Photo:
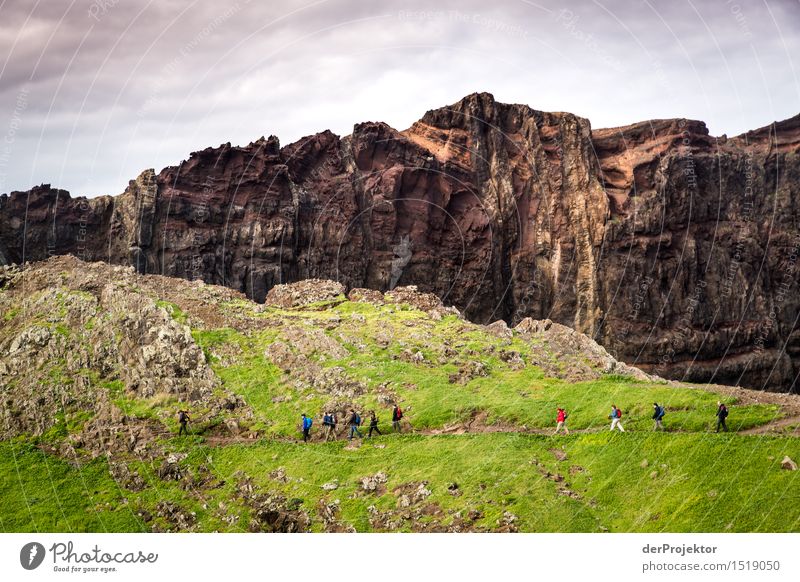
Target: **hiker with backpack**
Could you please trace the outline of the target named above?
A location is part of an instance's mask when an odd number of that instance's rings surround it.
[[[178,410],[178,420],[180,425],[179,432],[179,437],[185,432],[188,436],[188,428],[187,426],[190,419],[188,411],[184,410]]]
[[[332,440],[336,440],[336,430],[338,423],[337,417],[335,411],[330,413],[331,422],[330,435]]]
[[[394,404],[392,415],[392,424],[394,432],[401,432],[401,425],[400,421],[402,420],[403,416],[403,412],[397,403]]]
[[[310,435],[310,430],[312,426],[313,422],[312,418],[303,413],[301,416],[302,422],[303,441],[308,442]]]
[[[568,416],[564,409],[559,407],[557,410],[557,425],[555,430],[554,435],[558,433],[563,426],[566,434],[569,435],[569,430],[566,425],[566,421]]]
[[[728,430],[726,420],[728,414],[728,410],[725,404],[718,400],[718,407],[716,415],[717,420],[716,427],[717,434],[721,427],[726,433]]]
[[[662,423],[663,418],[665,415],[665,411],[664,407],[654,402],[654,412],[652,417],[655,422],[654,431],[661,430],[665,430]]]
[[[359,414],[354,410],[356,409],[351,409],[351,413],[349,421],[350,428],[349,439],[347,440],[352,440],[354,434],[358,434],[359,438],[363,438],[363,436],[358,429],[361,424],[362,420]]]
[[[323,418],[324,434],[324,439],[326,442],[330,440],[335,437],[334,431],[335,427],[335,416],[331,413],[326,411]]]
[[[612,419],[610,430],[612,431],[618,427],[621,432],[625,432],[620,420],[622,415],[622,411],[614,405],[612,405],[611,413],[608,417]]]
[[[378,419],[376,414],[373,409],[370,413],[370,423],[367,437],[371,439],[373,431],[377,432],[378,435],[382,435],[382,434],[378,427]]]

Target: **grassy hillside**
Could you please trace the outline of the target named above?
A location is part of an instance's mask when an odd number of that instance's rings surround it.
[[[800,408],[795,397],[720,387],[668,383],[617,363],[592,341],[560,326],[530,322],[515,329],[471,324],[430,297],[410,291],[343,296],[333,283],[308,282],[259,306],[229,290],[122,271],[63,257],[32,267],[23,289],[19,275],[0,286],[0,387],[6,404],[0,453],[0,529],[6,531],[798,531],[800,527],[800,473],[780,467],[785,456],[800,460]],[[336,442],[321,442],[321,412],[335,409],[341,421],[349,408],[377,411],[384,436],[348,442],[342,425]],[[667,407],[666,433],[653,433],[650,418],[654,400]],[[717,400],[730,406],[729,433],[713,433]],[[612,402],[623,410],[626,433],[609,433],[607,416]],[[571,435],[552,436],[557,405],[568,409]],[[176,410],[187,407],[192,415],[191,436],[177,437]],[[395,401],[406,411],[403,434],[391,434],[390,411]],[[298,425],[302,412],[315,416],[311,443],[301,443]]]
[[[248,531],[253,509],[238,497],[237,479],[241,472],[251,476],[258,487],[280,494],[312,514],[311,530],[324,530],[320,506],[334,503],[341,521],[359,531],[386,530],[388,520],[397,531],[445,530],[465,520],[467,528],[499,529],[507,511],[515,517],[513,525],[521,531],[577,532],[610,531],[679,531],[790,532],[799,530],[797,473],[779,469],[782,456],[800,457],[800,443],[790,438],[692,434],[612,434],[604,433],[555,438],[502,433],[437,436],[388,436],[354,450],[346,450],[343,443],[307,445],[263,440],[257,443],[210,447],[195,440],[172,444],[190,454],[182,463],[188,470],[199,474],[204,465],[222,485],[195,495],[176,482],[158,479],[155,466],[146,462],[132,462],[149,485],[139,492],[118,488],[98,460],[79,470],[23,444],[0,446],[0,460],[5,476],[2,491],[2,524],[4,531],[139,531],[176,529],[166,516],[146,521],[142,514],[158,515],[160,502],[168,501],[197,516],[190,528],[197,531]],[[400,488],[414,490],[421,482],[431,494],[405,508],[399,507]],[[359,479],[384,472],[388,481],[376,492],[364,492]],[[327,492],[321,486],[336,482],[337,488]],[[226,515],[239,516],[232,524],[225,521]],[[457,497],[448,489],[455,482]]]

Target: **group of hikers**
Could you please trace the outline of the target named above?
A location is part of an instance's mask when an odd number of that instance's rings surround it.
[[[335,413],[326,411],[323,416],[324,440],[327,441],[336,439],[337,418]],[[363,423],[360,413],[351,407],[348,415],[349,437],[350,441],[355,435],[363,439],[363,435],[359,429]],[[313,424],[313,418],[303,413],[301,417],[300,429],[304,443],[311,439],[311,431]],[[180,426],[178,436],[189,434],[188,425],[191,419],[188,411],[182,409],[177,412],[177,418]],[[401,432],[401,421],[404,417],[404,413],[398,404],[394,404],[392,412],[392,427],[395,432]],[[374,432],[379,435],[383,434],[378,425],[379,423],[377,415],[373,409],[369,413],[368,438],[372,437]]]
[[[726,432],[728,431],[726,420],[728,416],[728,409],[726,405],[718,400],[716,415],[716,432],[722,430]],[[663,419],[666,413],[664,406],[654,402],[652,419],[654,422],[654,431],[664,431]],[[610,429],[612,432],[615,428],[622,432],[626,432],[621,422],[622,412],[617,406],[612,404],[611,411],[608,417],[611,421]],[[563,408],[557,407],[556,428],[553,434],[558,434],[563,427],[565,434],[569,435],[569,430],[566,424],[568,415]]]
[[[356,436],[363,439],[363,434],[359,429],[363,423],[363,419],[355,409],[351,408],[347,417],[347,426],[349,426],[349,441]],[[338,421],[335,413],[326,411],[323,416],[324,441],[335,440]],[[726,422],[729,413],[725,404],[718,400],[716,415],[716,432],[728,430]],[[663,422],[666,412],[664,406],[654,402],[652,419],[654,423],[654,431],[665,430]],[[564,408],[558,406],[556,417],[556,427],[553,435],[557,434],[563,429],[566,435],[570,434],[567,425],[568,415]],[[622,412],[617,406],[612,404],[611,411],[608,417],[611,421],[610,430],[617,429],[621,432],[626,432],[621,422]],[[310,441],[313,418],[303,413],[300,427],[304,442]],[[370,409],[367,439],[375,434],[382,435],[380,428],[377,413]],[[402,409],[395,402],[392,412],[392,427],[394,432],[401,432]],[[180,426],[179,435],[188,434],[189,413],[185,410],[178,410],[178,419]]]
[[[363,420],[359,412],[352,407],[347,415],[347,425],[349,429],[348,441],[357,436],[363,439],[363,434],[359,429],[363,424]],[[335,412],[326,411],[323,415],[323,433],[324,441],[336,440],[336,429],[338,422]],[[370,410],[367,438],[371,438],[374,432],[379,435],[385,434],[380,430],[378,416],[374,410]],[[311,437],[310,432],[313,425],[313,418],[303,413],[301,417],[301,428],[304,442],[308,442]],[[392,427],[395,432],[401,432],[401,421],[403,417],[403,412],[399,405],[395,404],[392,411]]]

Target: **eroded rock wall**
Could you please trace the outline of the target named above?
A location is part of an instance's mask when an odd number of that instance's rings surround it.
[[[17,262],[65,253],[134,266],[136,270],[227,285],[261,301],[274,285],[310,278],[330,278],[346,286],[385,290],[408,283],[435,294],[476,321],[549,319],[593,336],[616,357],[665,377],[741,384],[757,388],[792,390],[800,367],[796,260],[800,249],[797,202],[800,179],[800,117],[731,139],[711,137],[702,121],[657,120],[620,128],[592,131],[589,121],[568,113],[543,113],[522,105],[504,105],[485,93],[470,95],[454,105],[429,112],[404,132],[375,121],[356,125],[352,135],[342,138],[326,131],[281,148],[275,136],[240,147],[225,145],[194,153],[179,166],[144,172],[119,196],[86,200],[46,186],[0,198],[0,261]]]

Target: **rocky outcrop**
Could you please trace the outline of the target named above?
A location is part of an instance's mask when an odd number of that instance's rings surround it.
[[[316,303],[333,301],[344,295],[344,288],[339,282],[310,279],[298,283],[277,285],[270,290],[264,304],[273,306],[287,308],[308,306]]]
[[[595,338],[612,356],[664,377],[793,391],[800,368],[800,333],[795,328],[800,301],[796,286],[800,233],[795,225],[797,191],[800,180],[800,116],[733,138],[710,136],[702,121],[657,120],[620,128],[592,130],[588,120],[566,113],[544,113],[522,105],[503,105],[484,93],[470,95],[450,107],[430,111],[404,132],[376,122],[357,124],[351,135],[342,138],[326,131],[281,148],[275,136],[239,148],[228,144],[196,152],[178,166],[143,173],[119,196],[87,200],[44,186],[0,197],[0,260],[17,263],[65,253],[132,266],[141,273],[156,273],[229,286],[261,302],[274,286],[312,278],[334,279],[347,291],[358,287],[384,291],[411,284],[458,308],[469,319],[485,323],[502,319],[514,326],[527,317],[559,323]]]
[[[155,419],[141,418],[125,412],[125,399],[132,398],[190,403],[210,417],[221,411],[244,407],[241,399],[224,391],[187,326],[173,319],[164,303],[158,301],[140,287],[143,283],[131,267],[111,266],[104,263],[84,263],[73,257],[57,257],[26,270],[4,267],[0,271],[0,310],[3,314],[0,329],[0,440],[22,434],[42,435],[63,422],[66,413],[88,419],[78,430],[73,444],[98,455],[114,449],[144,454],[163,428]]]
[[[536,363],[554,377],[560,377],[573,381],[579,381],[586,378],[598,378],[605,374],[612,374],[631,377],[641,381],[656,382],[664,380],[644,373],[639,369],[618,361],[613,357],[600,345],[589,337],[563,325],[547,320],[534,320],[525,317],[514,329],[517,335],[526,339],[544,342],[552,361],[547,363],[543,357]]]

